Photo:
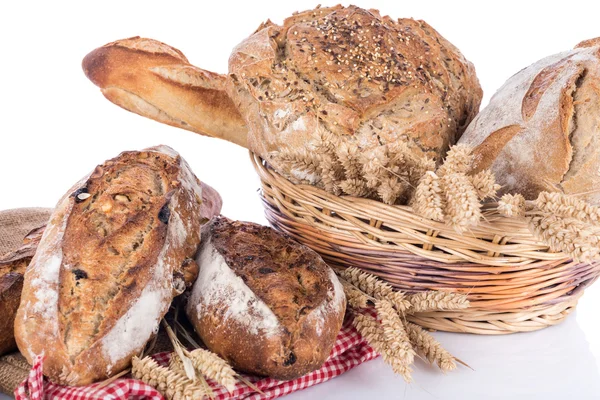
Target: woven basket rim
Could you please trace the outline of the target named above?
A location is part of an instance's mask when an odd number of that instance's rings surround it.
[[[482,209],[483,218],[478,225],[461,234],[446,224],[428,219],[415,214],[409,205],[388,205],[376,200],[343,195],[337,196],[312,185],[292,183],[268,166],[262,158],[250,151],[251,158],[256,171],[263,182],[275,183],[286,191],[298,196],[290,196],[295,201],[301,198],[305,209],[305,216],[313,219],[312,227],[334,233],[336,229],[352,232],[366,247],[392,251],[399,247],[417,256],[445,263],[460,263],[465,262],[486,265],[526,265],[537,261],[562,263],[571,261],[571,257],[561,252],[552,252],[547,245],[536,240],[524,220],[502,216],[496,209],[497,203],[485,203]],[[286,209],[279,206],[280,212],[285,213]],[[281,204],[285,199],[277,199]]]

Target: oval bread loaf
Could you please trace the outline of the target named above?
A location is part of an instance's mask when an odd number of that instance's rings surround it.
[[[35,255],[26,271],[23,292],[15,323],[15,335],[19,349],[30,363],[36,355],[45,354],[44,374],[57,383],[70,385],[83,385],[112,376],[127,367],[133,354],[138,354],[156,331],[173,298],[185,289],[185,281],[195,280],[197,268],[193,259],[200,241],[201,208],[201,186],[185,161],[166,145],[140,151],[125,152],[99,166],[89,175],[76,184],[58,203],[51,217]]]
[[[3,317],[0,321],[0,355],[17,349],[14,337],[14,320],[19,306],[23,282],[23,275],[35,252],[46,227],[45,223],[40,227],[32,230],[25,238],[21,247],[0,257],[0,313]],[[203,219],[208,220],[220,213],[222,202],[220,195],[213,187],[201,182],[202,196],[201,215]],[[49,215],[51,210],[45,210],[39,214]]]
[[[198,334],[210,350],[218,354],[239,370],[282,380],[294,379],[320,367],[329,355],[342,324],[346,305],[344,292],[335,274],[315,252],[268,227],[246,222],[234,222],[220,216],[203,229],[203,242],[197,258],[200,272],[186,307],[187,314]]]
[[[575,49],[545,58],[515,74],[499,89],[490,102],[472,122],[459,142],[475,147],[476,172],[489,168],[493,171],[498,182],[503,186],[500,193],[521,193],[528,199],[534,199],[542,191],[563,191],[568,194],[585,194],[584,198],[596,205],[600,202],[600,130],[600,37],[580,43]]]

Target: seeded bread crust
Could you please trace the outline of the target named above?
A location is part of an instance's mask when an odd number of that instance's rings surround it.
[[[193,281],[197,272],[193,257],[200,241],[201,215],[201,186],[185,161],[166,145],[140,151],[125,152],[97,167],[91,174],[80,181],[60,200],[51,217],[35,255],[26,271],[21,301],[15,322],[15,335],[20,352],[31,362],[36,355],[45,353],[44,374],[57,383],[70,385],[83,385],[107,378],[126,368],[134,354],[138,354],[157,329],[173,298],[184,290],[186,280]]]
[[[345,309],[345,298],[337,277],[316,253],[268,227],[246,222],[234,222],[220,216],[203,230],[203,243],[198,257],[200,273],[186,308],[188,316],[205,344],[239,370],[283,380],[294,379],[320,367],[329,355],[343,321]]]
[[[366,151],[394,142],[406,142],[415,154],[438,160],[444,155],[450,144],[454,144],[478,110],[482,94],[473,66],[457,49],[423,21],[382,17],[377,10],[367,10],[356,7],[336,6],[301,12],[285,20],[282,26],[267,21],[251,36],[235,48],[229,60],[230,80],[228,90],[247,122],[250,148],[269,159],[270,165],[301,181],[306,181],[302,174],[289,168],[278,154],[287,148],[294,155],[300,149],[317,150],[322,139],[336,147],[342,142]],[[313,184],[322,185],[317,176]],[[339,158],[333,148],[333,160]],[[339,180],[346,178],[342,170]]]
[[[489,103],[468,127],[460,142],[475,147],[476,171],[490,168],[502,186],[500,193],[521,193],[528,199],[535,199],[540,191],[563,191],[569,194],[581,194],[583,198],[597,205],[600,201],[600,162],[600,37],[580,43],[575,49],[547,57],[516,73],[498,90]]]
[[[43,232],[44,226],[33,230],[26,236],[21,247],[0,257],[0,355],[16,350],[16,344],[14,336],[14,322],[16,313],[19,306],[23,281],[23,275],[34,254]]]

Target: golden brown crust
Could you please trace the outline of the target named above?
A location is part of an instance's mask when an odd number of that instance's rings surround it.
[[[0,314],[3,318],[0,318],[0,355],[17,349],[14,337],[14,322],[16,313],[20,302],[21,292],[23,284],[23,275],[34,254],[43,232],[44,226],[33,230],[24,238],[22,246],[15,250],[4,255],[0,256]]]
[[[70,385],[82,385],[106,378],[126,368],[132,356],[141,350],[166,312],[174,296],[185,290],[185,276],[193,280],[194,269],[184,268],[188,260],[193,258],[200,240],[201,194],[199,183],[180,156],[168,147],[163,146],[139,152],[125,152],[97,167],[93,173],[75,185],[59,202],[53,213],[37,251],[26,272],[21,302],[15,322],[15,334],[20,351],[31,362],[35,355],[45,353],[44,374],[54,381]]]
[[[219,216],[203,233],[203,245],[198,259],[200,264],[200,275],[195,285],[187,307],[188,316],[205,344],[213,351],[222,356],[240,370],[283,380],[293,379],[320,367],[329,355],[342,323],[345,307],[343,292],[335,275],[316,253],[267,227],[245,222],[234,222]]]
[[[596,203],[600,200],[600,193],[594,190],[600,183],[600,115],[597,110],[600,99],[600,42],[597,38],[580,43],[574,50],[547,57],[524,69],[510,78],[494,96],[487,107],[475,118],[459,142],[477,147],[473,150],[477,158],[476,169],[491,168],[499,182],[503,187],[499,193],[520,193],[531,200],[544,190],[562,190],[570,194],[585,193],[587,200]]]
[[[86,76],[101,89],[107,99],[128,110],[163,123],[205,135],[221,138],[246,147],[246,130],[245,125],[234,105],[223,89],[225,77],[190,65],[184,55],[178,50],[156,40],[134,37],[110,43],[91,52],[84,59],[82,65]]]

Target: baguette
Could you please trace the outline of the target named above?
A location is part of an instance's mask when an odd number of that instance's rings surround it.
[[[185,161],[166,145],[140,151],[125,152],[99,166],[89,175],[73,186],[58,203],[51,217],[37,250],[25,274],[21,300],[15,321],[15,336],[19,349],[30,363],[36,355],[45,354],[44,374],[57,383],[69,385],[83,385],[107,378],[127,368],[133,355],[138,354],[158,328],[174,297],[185,290],[186,285],[195,279],[197,271],[193,258],[200,240],[201,214],[200,207],[202,194],[200,184]]]
[[[85,75],[96,85],[100,87],[104,96],[112,102],[127,110],[163,123],[204,135],[221,138],[247,148],[247,130],[242,117],[224,89],[226,76],[200,69],[190,64],[186,58],[179,50],[158,41],[136,37],[111,42],[91,52],[84,58],[82,65]]]

